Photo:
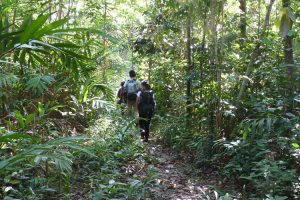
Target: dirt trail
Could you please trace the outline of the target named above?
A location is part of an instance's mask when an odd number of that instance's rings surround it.
[[[169,149],[164,148],[158,144],[153,144],[148,147],[150,152],[158,159],[158,163],[154,166],[157,172],[156,183],[158,187],[155,188],[155,199],[182,199],[186,200],[191,199],[191,200],[198,199],[207,199],[203,194],[207,189],[207,187],[201,186],[196,185],[191,179],[190,174],[185,174],[187,173],[184,169],[184,160],[176,160],[176,158]]]
[[[211,171],[207,174],[203,174],[200,176],[196,170],[191,167],[190,162],[186,156],[178,157],[173,151],[168,148],[163,146],[157,142],[152,141],[147,145],[149,153],[157,159],[157,162],[152,165],[147,167],[152,167],[156,170],[157,174],[155,181],[154,187],[148,188],[152,195],[146,199],[151,200],[155,199],[160,200],[187,200],[210,199],[216,199],[214,193],[211,189],[211,185],[218,185],[217,179]]]

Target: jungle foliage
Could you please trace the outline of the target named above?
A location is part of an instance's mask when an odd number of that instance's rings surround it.
[[[299,45],[300,40],[299,31],[299,1],[250,1],[246,0],[234,1],[207,1],[156,1],[149,8],[145,14],[149,19],[148,23],[141,27],[135,43],[134,49],[138,63],[143,63],[151,84],[155,87],[162,127],[160,133],[163,141],[175,149],[191,153],[198,167],[210,167],[218,171],[223,177],[224,183],[233,179],[237,180],[244,192],[243,198],[288,199],[299,197],[299,149],[300,131],[299,127],[300,113]]]
[[[154,126],[162,142],[176,150],[192,155],[191,164],[199,168],[211,168],[222,176],[222,183],[233,181],[237,183],[243,199],[295,199],[300,197],[300,122],[300,4],[298,0],[265,1],[259,0],[192,0],[188,1],[172,0],[119,1],[105,0],[38,0],[25,1],[17,0],[0,0],[0,199],[47,199],[50,195],[54,198],[71,199],[77,195],[89,199],[143,199],[155,176],[155,172],[149,168],[147,178],[142,180],[137,177],[127,177],[125,168],[133,162],[142,164],[151,159],[137,140],[131,123],[125,122],[115,104],[114,90],[126,77],[129,69],[136,68],[140,79],[148,80],[155,90],[157,108]]]

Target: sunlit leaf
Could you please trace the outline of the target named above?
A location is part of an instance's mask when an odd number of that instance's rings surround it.
[[[21,43],[25,43],[29,41],[28,40],[32,38],[35,33],[43,26],[48,18],[49,18],[50,14],[45,14],[47,15],[42,15],[37,18],[37,19],[32,21],[30,25],[25,28],[24,33],[22,33],[20,40]]]

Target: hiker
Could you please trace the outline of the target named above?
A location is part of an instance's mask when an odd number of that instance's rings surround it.
[[[118,96],[118,101],[117,103],[121,105],[126,103],[126,95],[125,86],[124,88],[125,81],[122,81],[120,86],[122,86],[118,89],[117,98]]]
[[[151,118],[152,118],[154,114],[155,104],[153,91],[150,86],[146,81],[143,81],[141,84],[141,90],[137,95],[137,100],[139,116],[139,123],[141,134],[141,140],[142,138],[144,142],[147,142],[149,138],[149,134],[150,128]]]
[[[125,83],[125,81],[122,81],[119,89],[118,90],[117,96],[118,98],[117,104],[119,104],[121,109],[121,113],[123,116],[125,112],[125,108],[127,97],[124,85]]]
[[[130,70],[129,72],[130,80],[127,80],[125,83],[124,87],[125,87],[127,103],[128,115],[129,117],[133,117],[135,114],[137,110],[137,103],[136,105],[137,94],[140,89],[140,83],[136,78],[136,73],[134,70]]]

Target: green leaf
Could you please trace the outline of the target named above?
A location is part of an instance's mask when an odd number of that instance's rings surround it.
[[[50,44],[56,47],[63,48],[79,48],[81,47],[77,45],[69,42],[67,43],[68,42],[64,43],[56,43]]]
[[[60,51],[62,50],[50,44],[46,43],[42,41],[36,40],[31,40],[31,43],[40,45],[46,47],[47,47],[54,50]]]
[[[25,119],[25,124],[26,126],[31,123],[34,119],[35,115],[32,113],[28,115],[27,115]]]
[[[82,147],[72,144],[67,144],[65,145],[75,150],[77,150],[85,153],[91,156],[92,157],[98,158],[97,157],[94,153],[93,153],[86,149],[87,148]]]
[[[26,65],[26,51],[25,50],[21,50],[20,55],[19,61],[21,65]]]
[[[63,49],[63,52],[67,55],[74,58],[79,59],[87,59],[89,58],[83,55],[79,54],[78,54],[72,51],[65,49]]]
[[[33,75],[26,83],[26,88],[27,90],[31,90],[36,93],[41,94],[48,89],[48,87],[54,80],[54,78],[52,76],[48,75]]]
[[[20,34],[21,33],[23,32],[21,31],[16,31],[18,32],[14,32],[2,34],[0,36],[0,41],[3,41],[5,39],[12,38]]]
[[[8,74],[2,73],[0,75],[0,87],[12,87],[13,85],[14,84],[18,82],[19,80],[19,79],[16,75],[12,74]]]
[[[36,50],[40,49],[40,47],[36,46],[28,45],[30,44],[24,44],[20,45],[16,44],[19,45],[15,48],[19,49],[23,49]]]
[[[268,38],[264,37],[265,38],[261,38],[263,39],[261,40],[263,44],[268,45],[272,45],[272,41]]]
[[[47,65],[47,63],[42,59],[44,58],[42,58],[36,54],[32,53],[29,54],[32,55],[34,59],[38,61],[42,66],[46,67]]]
[[[79,99],[81,102],[82,103],[87,101],[89,92],[89,85],[84,85],[82,94],[80,99]]]
[[[39,16],[36,20],[33,20],[30,24],[29,23],[25,29],[24,33],[22,33],[20,40],[21,44],[22,42],[23,44],[28,42],[28,40],[34,38],[34,34],[44,25],[48,18],[49,18],[50,14],[45,14],[47,15],[43,15]]]
[[[40,101],[38,104],[38,109],[39,117],[43,117],[45,114],[45,110],[42,103]]]
[[[29,16],[25,17],[25,18],[21,25],[19,29],[19,31],[23,31],[22,32],[29,26],[30,26],[30,25],[32,22],[33,21],[32,16]]]
[[[294,22],[296,21],[296,17],[294,13],[292,12],[291,8],[287,8],[287,14],[291,21]]]
[[[62,108],[66,106],[64,105],[58,105],[54,106],[48,109],[48,112],[55,111],[53,110],[57,111],[60,110],[57,108]]]
[[[244,132],[242,136],[244,142],[245,140],[246,142],[248,135],[248,133],[246,132]]]
[[[51,34],[51,31],[61,26],[66,23],[69,19],[70,18],[63,18],[65,19],[58,20],[49,24],[45,26],[41,29],[36,32],[34,38],[35,39],[37,39],[41,37],[46,34]]]
[[[88,30],[90,29],[84,28],[71,28],[67,29],[59,29],[53,30],[48,34],[60,33],[75,32],[83,32]]]
[[[26,134],[20,133],[11,132],[0,136],[0,142],[4,143],[14,141],[12,140],[17,140],[21,139],[19,140],[30,139],[31,141],[32,137],[32,136]]]
[[[15,116],[21,128],[25,128],[25,124],[24,119],[21,113],[19,112],[21,111],[16,111]]]
[[[31,54],[29,52],[28,56],[29,54],[29,61],[32,67],[35,68],[36,67],[36,63],[35,60]]]
[[[2,169],[8,165],[9,163],[9,159],[6,159],[0,162],[0,169]]]
[[[295,148],[300,148],[300,145],[296,143],[292,143],[292,146]]]

